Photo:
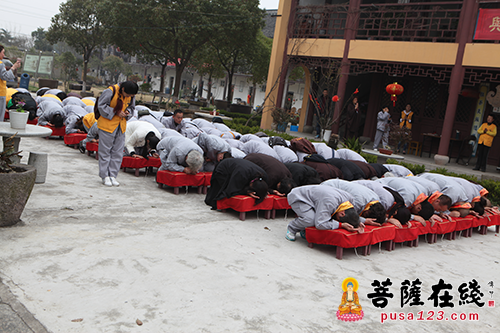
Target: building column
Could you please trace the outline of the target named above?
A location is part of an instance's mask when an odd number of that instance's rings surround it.
[[[441,138],[437,154],[433,157],[436,164],[441,165],[447,164],[449,160],[448,153],[449,146],[453,125],[455,120],[456,108],[464,77],[464,70],[462,63],[466,44],[472,37],[472,31],[474,24],[474,20],[477,14],[477,7],[474,0],[464,0],[463,3],[457,34],[458,48],[455,63],[450,76],[449,93],[445,116],[441,133]]]
[[[280,0],[279,3],[272,48],[266,88],[266,97],[262,113],[261,128],[266,129],[271,129],[273,121],[271,114],[273,107],[281,105],[281,97],[283,96],[284,80],[286,77],[286,63],[288,39],[288,26],[294,21],[291,17],[292,7],[295,6],[296,0]],[[281,94],[279,92],[281,87]]]
[[[359,17],[360,0],[350,0],[345,29],[345,40],[344,51],[341,66],[341,74],[337,90],[337,96],[339,97],[340,103],[335,103],[334,118],[338,120],[332,125],[332,132],[338,134],[339,132],[340,113],[342,109],[343,102],[350,68],[350,64],[348,56],[350,45],[350,41],[355,38]]]

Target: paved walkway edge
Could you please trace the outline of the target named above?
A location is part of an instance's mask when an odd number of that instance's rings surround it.
[[[10,290],[8,286],[4,284],[4,282],[0,277],[0,303],[9,306],[13,313],[15,313],[20,320],[34,333],[50,333],[29,311],[25,308],[23,304],[19,302],[15,296]],[[0,332],[2,331],[0,328]]]

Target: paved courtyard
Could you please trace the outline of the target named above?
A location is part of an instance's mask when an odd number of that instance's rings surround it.
[[[422,236],[418,249],[398,246],[393,253],[374,247],[370,256],[358,256],[353,249],[344,251],[344,260],[335,259],[335,247],[319,246],[310,249],[303,239],[291,243],[283,237],[291,214],[278,213],[275,220],[266,220],[263,213],[249,213],[245,221],[239,221],[238,214],[212,211],[203,202],[204,197],[193,189],[174,196],[172,189],[158,189],[154,175],[119,173],[120,188],[108,188],[101,184],[96,160],[64,145],[62,140],[24,139],[20,142],[26,163],[29,151],[49,153],[49,170],[46,182],[35,186],[22,217],[23,222],[13,227],[0,228],[0,277],[4,290],[0,290],[2,322],[0,332],[41,332],[45,329],[50,332],[343,332],[499,332],[500,283],[500,241],[492,226],[485,237],[474,232],[472,239],[459,237],[454,242],[439,238],[436,244],[427,244]],[[359,281],[358,293],[365,317],[359,322],[347,323],[338,320],[335,315],[342,298],[342,280],[352,276]],[[418,278],[422,283],[421,306],[401,305],[400,287],[404,280],[414,281]],[[473,303],[460,305],[459,285],[474,280],[479,283],[485,305],[480,307]],[[389,278],[392,283],[389,290],[393,295],[384,309],[376,308],[367,294],[374,293],[373,280],[385,281]],[[435,307],[429,297],[440,279],[451,285],[452,308]],[[386,315],[415,313],[414,320],[380,320]],[[460,321],[461,313],[479,315],[476,321]],[[496,308],[488,307],[488,300],[496,300]],[[35,323],[24,320],[32,315]],[[452,320],[452,313],[458,314],[458,320]],[[13,299],[3,299],[10,292]],[[12,319],[3,313],[14,313]]]

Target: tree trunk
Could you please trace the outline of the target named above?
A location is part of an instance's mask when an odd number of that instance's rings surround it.
[[[229,103],[230,104],[232,103],[233,95],[233,86],[232,88],[233,73],[228,73],[228,88],[227,99],[226,99]]]
[[[174,92],[172,96],[177,97],[175,98],[179,99],[180,90],[181,80],[182,79],[181,77],[185,66],[180,64],[176,64],[175,71],[176,69],[176,74],[174,88]]]
[[[208,80],[207,98],[209,104],[213,102],[211,102],[211,97],[212,81],[212,75],[210,72]]]
[[[162,94],[165,90],[165,72],[167,65],[167,61],[165,61],[164,65],[162,62],[161,66],[162,70],[161,68],[160,83],[160,89],[159,89]]]
[[[200,99],[203,98],[203,76],[200,75],[200,77],[198,85],[198,96]]]

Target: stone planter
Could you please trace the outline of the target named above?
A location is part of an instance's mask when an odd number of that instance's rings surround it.
[[[28,111],[24,112],[18,112],[17,110],[13,109],[9,111],[10,128],[16,129],[25,130],[27,122],[29,117],[29,113]]]
[[[30,165],[12,165],[16,172],[6,173],[0,173],[0,195],[0,227],[10,226],[15,224],[20,221],[20,217],[33,188],[36,177],[36,169]]]

